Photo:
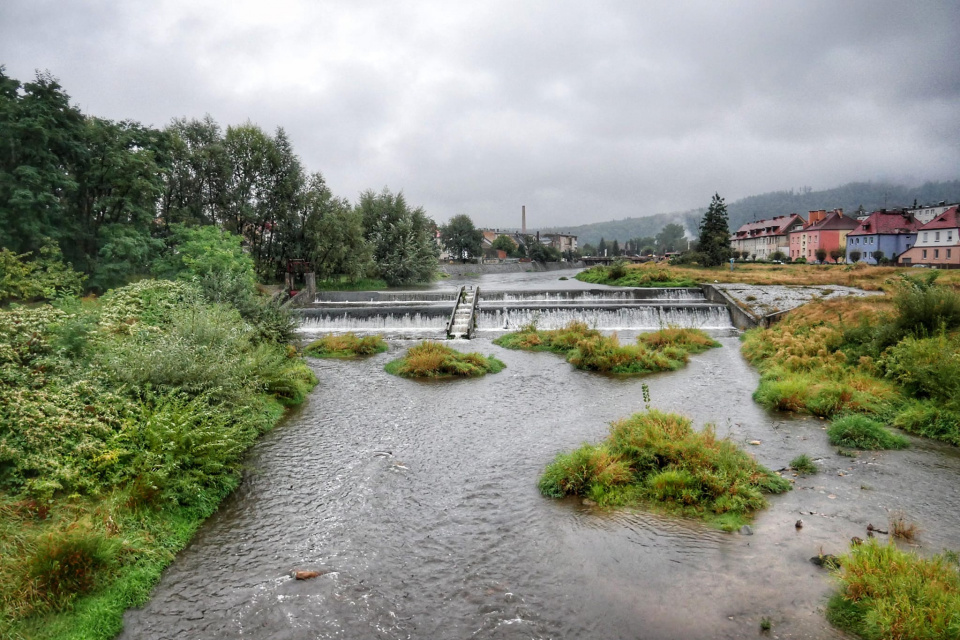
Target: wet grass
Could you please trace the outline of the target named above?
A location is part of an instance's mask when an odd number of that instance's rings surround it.
[[[860,415],[847,415],[834,420],[827,431],[829,441],[832,445],[862,450],[899,449],[906,448],[909,444],[906,438],[885,429],[881,423],[866,416]]]
[[[769,409],[805,413],[831,419],[852,414],[864,415],[884,426],[891,426],[960,446],[960,293],[933,282],[933,276],[902,278],[888,284],[894,293],[874,298],[843,298],[815,301],[789,313],[781,322],[767,329],[754,329],[744,334],[742,352],[761,371],[761,380],[753,399]],[[866,437],[865,423],[857,421],[858,430]],[[896,447],[896,438],[880,437],[885,441]]]
[[[383,337],[379,335],[360,337],[351,332],[340,335],[327,335],[309,344],[304,350],[305,354],[317,358],[350,358],[360,356],[366,356],[387,351],[389,347]]]
[[[502,371],[506,365],[501,361],[492,356],[484,356],[479,353],[462,353],[440,343],[429,341],[425,341],[410,348],[405,355],[386,364],[384,369],[393,375],[409,378],[422,378],[433,379],[463,377],[477,377]]]
[[[914,553],[902,551],[892,544],[882,545],[873,539],[861,545],[852,547],[850,552],[841,559],[842,569],[838,572],[839,590],[828,602],[827,618],[834,626],[867,639],[928,640],[960,637],[960,575],[954,553],[923,558]]]
[[[672,514],[697,517],[725,530],[732,531],[749,522],[754,512],[766,506],[765,493],[781,493],[790,490],[790,483],[764,467],[727,439],[718,439],[710,425],[700,432],[693,430],[690,420],[679,415],[650,410],[613,423],[608,438],[598,445],[585,444],[572,452],[559,454],[546,468],[539,481],[539,490],[546,496],[558,498],[571,495],[590,499],[602,506],[641,506]]]
[[[791,469],[802,475],[813,475],[818,473],[818,467],[810,457],[808,454],[801,454],[790,461],[789,465]]]
[[[386,281],[381,279],[362,278],[360,279],[350,279],[346,277],[341,277],[336,279],[320,280],[316,282],[316,286],[317,290],[333,291],[371,291],[387,289],[388,285]]]
[[[682,287],[698,287],[698,281],[686,275],[682,275],[670,268],[660,266],[644,265],[629,266],[616,264],[609,266],[596,266],[576,274],[576,279],[590,283],[617,286],[648,287],[661,287],[665,288]]]
[[[700,330],[685,328],[668,328],[638,336],[636,344],[621,345],[617,336],[606,336],[582,322],[572,322],[564,328],[553,330],[538,330],[535,325],[527,325],[517,332],[509,333],[494,340],[494,344],[512,349],[555,352],[566,356],[567,361],[577,368],[595,372],[628,375],[641,375],[661,371],[680,369],[688,362],[690,354],[695,354],[721,345]]]

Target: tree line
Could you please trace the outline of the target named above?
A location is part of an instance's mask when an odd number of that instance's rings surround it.
[[[38,72],[31,83],[9,77],[0,65],[0,246],[16,253],[38,255],[41,248],[57,245],[67,263],[88,276],[87,287],[97,292],[118,286],[137,276],[151,274],[200,228],[211,226],[240,238],[261,282],[279,282],[291,259],[309,260],[319,279],[377,277],[392,285],[429,280],[436,268],[438,251],[434,238],[438,228],[422,209],[409,206],[401,192],[366,190],[355,204],[332,193],[320,172],[307,172],[282,127],[270,134],[251,122],[222,128],[212,117],[175,120],[161,130],[131,120],[113,121],[83,114],[51,74]]]

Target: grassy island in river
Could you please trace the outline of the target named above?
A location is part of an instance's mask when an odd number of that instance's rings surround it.
[[[492,356],[484,356],[479,353],[462,353],[440,343],[429,341],[425,341],[410,348],[405,355],[386,364],[385,368],[387,372],[401,377],[433,379],[463,377],[477,377],[492,373],[498,373],[507,365]]]
[[[597,445],[585,444],[571,453],[561,453],[547,467],[539,481],[539,489],[545,495],[558,498],[570,495],[588,498],[603,506],[644,506],[669,513],[697,517],[726,530],[735,530],[750,520],[754,512],[767,504],[763,493],[781,493],[790,490],[790,483],[762,466],[727,439],[718,439],[710,426],[699,432],[693,430],[690,420],[678,415],[651,410],[614,423],[606,440]]]
[[[381,335],[359,337],[351,332],[340,335],[327,335],[309,344],[304,350],[306,355],[318,358],[348,358],[371,355],[387,351],[389,347]]]
[[[580,369],[604,373],[641,375],[654,372],[680,369],[689,359],[689,355],[702,352],[720,345],[699,329],[669,328],[640,335],[634,345],[621,345],[617,336],[605,336],[595,329],[590,329],[584,322],[572,322],[565,327],[553,330],[540,330],[533,324],[522,327],[519,331],[506,334],[494,340],[494,344],[511,349],[538,351],[549,351],[565,355],[568,362]]]

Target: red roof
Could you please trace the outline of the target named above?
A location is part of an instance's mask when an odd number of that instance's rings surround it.
[[[785,235],[789,227],[798,222],[802,224],[805,220],[795,213],[787,216],[780,216],[770,219],[761,220],[745,224],[738,228],[733,237],[737,239],[760,237],[779,235]]]
[[[951,228],[956,228],[960,227],[960,220],[958,220],[958,207],[954,206],[921,227],[920,230],[925,230]]]
[[[914,233],[921,227],[920,223],[910,215],[898,212],[875,211],[862,221],[858,227],[847,235],[874,235],[881,234],[888,235]]]
[[[824,219],[809,226],[803,229],[803,231],[816,231],[854,229],[860,226],[860,222],[854,218],[846,217],[837,211],[830,211]]]

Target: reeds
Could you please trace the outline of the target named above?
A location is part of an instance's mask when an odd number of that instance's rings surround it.
[[[350,358],[360,356],[366,356],[387,351],[389,347],[381,335],[359,336],[352,332],[339,335],[327,335],[309,344],[304,350],[307,355],[319,358]]]

